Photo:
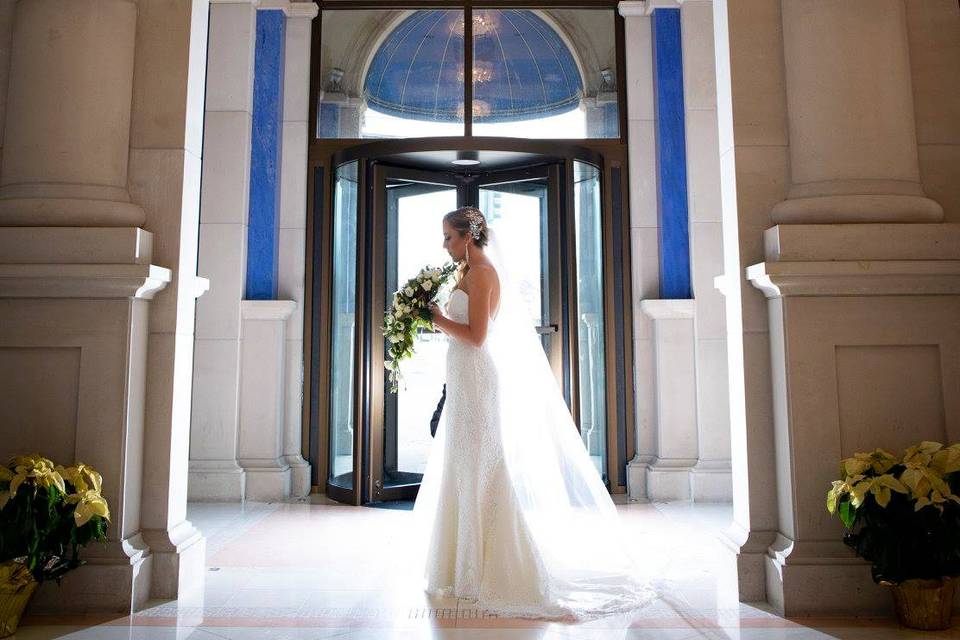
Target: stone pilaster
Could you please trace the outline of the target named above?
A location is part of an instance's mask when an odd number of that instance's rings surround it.
[[[228,2],[213,1],[210,6],[204,145],[205,168],[201,193],[198,271],[212,281],[211,291],[198,302],[196,327],[193,408],[191,417],[189,495],[191,500],[240,501],[244,498],[244,471],[237,461],[240,354],[240,305],[245,289],[250,179],[256,4],[248,1]]]
[[[304,348],[303,344],[306,253],[307,155],[310,130],[308,122],[311,28],[318,11],[315,3],[290,3],[286,26],[280,193],[280,219],[278,293],[280,298],[296,301],[296,308],[287,320],[285,354],[286,384],[285,420],[283,450],[284,459],[291,469],[291,496],[306,496],[311,490],[310,467],[303,455]]]
[[[776,223],[938,222],[944,217],[941,205],[925,196],[921,184],[904,0],[816,0],[782,3],[785,73],[789,120],[791,186],[786,200],[775,206],[770,217]]]

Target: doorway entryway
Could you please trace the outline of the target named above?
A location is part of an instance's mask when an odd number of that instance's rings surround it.
[[[329,372],[326,402],[312,403],[325,409],[315,417],[325,456],[323,488],[329,497],[352,504],[415,498],[432,442],[430,422],[443,392],[445,339],[441,334],[425,332],[418,338],[415,358],[404,366],[405,387],[391,394],[383,365],[385,347],[379,325],[399,284],[426,265],[439,266],[450,259],[442,247],[441,221],[445,213],[465,204],[478,206],[502,238],[547,357],[598,473],[615,492],[620,478],[616,468],[627,459],[627,424],[618,420],[616,391],[627,388],[624,366],[616,360],[625,354],[611,319],[622,315],[622,296],[610,295],[615,287],[608,274],[612,252],[605,234],[609,213],[604,210],[603,158],[591,150],[551,145],[552,152],[444,149],[442,140],[430,140],[429,148],[393,141],[364,144],[335,154],[330,193],[329,251],[314,253],[313,268],[317,276],[329,268],[328,315],[330,331],[325,341],[313,340],[319,352],[326,350]]]

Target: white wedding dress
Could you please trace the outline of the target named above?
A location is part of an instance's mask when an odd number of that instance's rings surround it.
[[[629,556],[617,512],[577,432],[532,325],[504,268],[495,244],[486,252],[494,261],[501,283],[500,307],[489,326],[487,338],[479,348],[449,337],[446,364],[447,397],[414,509],[416,537],[424,545],[424,589],[432,595],[466,597],[491,614],[522,617],[586,619],[611,613],[636,610],[654,598],[653,591],[638,578],[638,570]],[[446,313],[455,322],[468,322],[469,293],[456,288],[450,295]]]

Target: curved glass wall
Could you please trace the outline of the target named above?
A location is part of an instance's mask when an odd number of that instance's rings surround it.
[[[351,490],[354,485],[355,380],[356,356],[355,344],[357,309],[356,291],[357,285],[358,161],[353,161],[340,166],[336,171],[333,199],[333,268],[330,398],[329,483]]]
[[[604,335],[602,227],[600,170],[589,163],[574,161],[574,208],[577,280],[577,314],[579,345],[580,432],[585,445],[600,473],[607,479],[605,347]]]

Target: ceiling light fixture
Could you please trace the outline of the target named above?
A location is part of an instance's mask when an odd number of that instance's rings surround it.
[[[480,163],[477,151],[457,151],[455,159],[451,161],[452,164],[460,166],[470,166],[479,165]]]

